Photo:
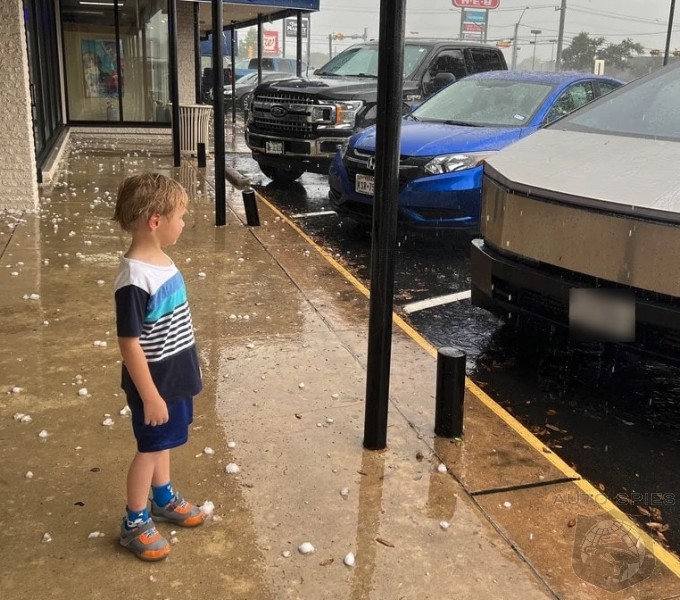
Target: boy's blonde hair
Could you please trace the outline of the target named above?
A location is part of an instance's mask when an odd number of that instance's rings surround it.
[[[167,216],[176,209],[183,208],[188,204],[188,196],[182,185],[176,181],[159,173],[147,172],[126,177],[119,186],[113,220],[119,223],[122,229],[126,231],[133,231],[140,222],[145,222],[155,214]]]

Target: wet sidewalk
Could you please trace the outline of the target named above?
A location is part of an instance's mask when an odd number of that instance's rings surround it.
[[[433,437],[435,364],[431,349],[406,327],[395,327],[388,449],[380,454],[362,449],[368,303],[362,288],[262,199],[259,228],[246,228],[238,190],[231,190],[228,226],[216,229],[210,176],[188,161],[175,170],[165,147],[150,152],[137,142],[97,143],[76,138],[56,185],[41,190],[41,214],[4,214],[1,225],[0,315],[4,340],[0,350],[0,482],[8,507],[0,519],[1,598],[304,599],[501,599],[582,598],[663,599],[680,595],[673,559],[630,527],[572,471],[527,434],[473,384],[467,385],[465,442]],[[184,235],[170,253],[187,281],[206,387],[198,399],[189,444],[173,453],[173,478],[178,488],[193,502],[214,504],[213,516],[201,529],[185,531],[160,526],[174,544],[170,558],[159,564],[142,564],[117,544],[117,532],[124,502],[125,474],[134,448],[120,384],[111,284],[127,239],[111,222],[116,186],[124,176],[146,169],[158,170],[182,180],[192,198]],[[305,556],[297,550],[305,541],[315,548]],[[343,564],[349,552],[355,556],[354,567]],[[238,465],[239,473],[227,473],[226,465]]]

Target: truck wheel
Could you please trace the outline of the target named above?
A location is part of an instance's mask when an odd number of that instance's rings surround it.
[[[260,164],[260,168],[266,176],[276,182],[283,183],[290,183],[297,180],[306,171],[297,169],[286,170],[273,167],[266,165]]]

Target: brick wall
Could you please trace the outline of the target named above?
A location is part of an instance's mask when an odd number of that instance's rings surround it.
[[[30,107],[28,63],[23,15],[22,0],[1,0],[0,5],[0,75],[0,146],[0,208],[28,209],[37,208],[38,193],[31,111]]]

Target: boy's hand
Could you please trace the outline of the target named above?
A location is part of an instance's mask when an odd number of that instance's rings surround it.
[[[144,401],[144,421],[146,425],[155,426],[162,425],[168,422],[169,418],[168,408],[165,402],[162,398],[159,397],[153,400]]]

